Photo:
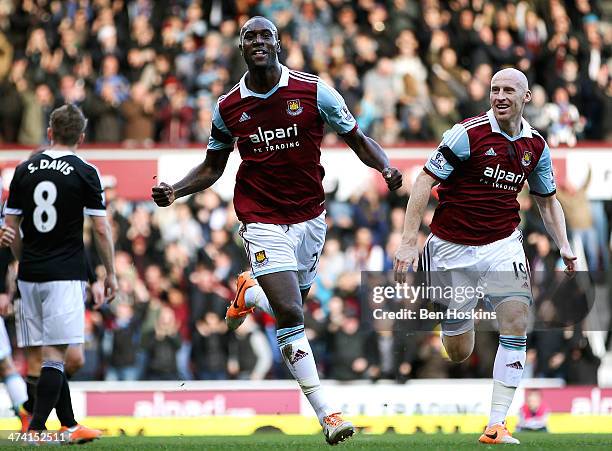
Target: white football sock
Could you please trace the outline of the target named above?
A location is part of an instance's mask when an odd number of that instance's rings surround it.
[[[488,426],[495,424],[504,422],[513,399],[516,389],[520,383],[524,369],[526,358],[526,336],[522,336],[500,335],[498,348],[494,364],[493,375],[494,383],[492,396],[491,411]]]
[[[258,284],[248,288],[245,293],[245,303],[247,307],[255,307],[265,312],[273,317],[275,316],[273,311],[265,294],[262,288]]]
[[[17,411],[24,402],[28,400],[27,387],[25,382],[22,378],[18,373],[14,373],[7,376],[4,380],[5,385],[11,401],[13,408]]]
[[[320,382],[313,354],[310,346],[304,332],[304,325],[294,327],[281,329],[277,330],[277,338],[281,355],[292,375],[297,382],[313,408],[321,424],[324,417],[340,410],[332,409],[328,404],[325,398],[324,392],[320,385]]]

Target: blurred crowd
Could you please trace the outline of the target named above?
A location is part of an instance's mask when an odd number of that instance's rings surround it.
[[[442,132],[461,119],[488,109],[488,86],[493,72],[510,64],[525,72],[533,88],[533,101],[525,113],[531,124],[547,135],[551,145],[574,145],[578,139],[612,140],[612,95],[611,58],[612,29],[597,0],[525,0],[494,2],[479,0],[357,0],[154,0],[0,0],[0,92],[5,100],[0,107],[0,137],[3,142],[37,146],[44,142],[48,115],[55,105],[68,101],[80,105],[89,119],[89,141],[143,146],[156,142],[177,145],[189,142],[206,143],[210,134],[211,111],[218,97],[237,82],[246,69],[238,48],[238,31],[247,18],[258,13],[277,23],[282,44],[281,60],[291,68],[316,73],[343,95],[362,129],[384,144],[416,140],[438,140]]]
[[[108,186],[106,194],[117,249],[116,262],[121,294],[112,304],[99,311],[86,311],[86,364],[74,378],[83,380],[272,379],[289,377],[277,349],[274,319],[262,312],[251,315],[236,332],[229,332],[223,319],[228,302],[235,296],[235,275],[249,267],[238,232],[238,222],[231,203],[226,203],[211,189],[169,208],[159,209],[149,202],[135,203],[118,198],[114,187]],[[414,378],[490,377],[499,339],[493,328],[478,330],[474,354],[465,362],[455,366],[445,356],[438,329],[416,332],[392,325],[378,327],[367,321],[360,296],[361,271],[387,271],[392,269],[392,258],[400,240],[408,191],[381,194],[373,185],[346,200],[339,200],[333,191],[327,194],[327,215],[328,233],[317,276],[305,306],[305,327],[322,376],[342,380],[368,380],[389,379],[401,382]],[[590,330],[610,331],[608,323],[590,327],[584,319],[585,298],[572,296],[563,288],[562,297],[551,296],[545,285],[563,270],[556,248],[546,234],[533,201],[525,192],[520,197],[524,241],[534,280],[534,327],[529,333],[526,376],[558,377],[574,384],[596,384],[602,344],[594,343]],[[591,269],[607,274],[597,282],[599,288],[610,292],[609,243],[596,246]],[[421,225],[419,236],[421,246],[425,242],[436,201],[432,199]],[[612,204],[602,206],[603,232],[609,241]],[[86,227],[85,235],[91,261],[103,275],[92,245],[90,230]],[[587,259],[575,228],[569,231],[583,263]],[[583,209],[591,215],[591,228],[598,202],[588,203]],[[610,348],[610,337],[603,333],[604,347]]]

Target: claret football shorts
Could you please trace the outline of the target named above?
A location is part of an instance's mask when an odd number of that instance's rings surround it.
[[[477,246],[459,244],[446,241],[432,234],[427,239],[423,251],[422,264],[428,286],[436,286],[444,288],[453,287],[447,292],[454,295],[444,299],[429,298],[429,300],[443,305],[450,312],[441,323],[443,333],[450,336],[462,334],[474,328],[474,318],[463,313],[472,313],[481,297],[490,308],[495,309],[505,301],[514,300],[530,305],[532,300],[529,269],[522,244],[522,233],[517,229],[508,237],[489,244]]]
[[[325,211],[317,217],[307,221],[295,224],[284,225],[261,223],[244,223],[240,230],[246,252],[250,262],[252,274],[254,278],[271,273],[286,271],[297,271],[300,290],[309,288],[313,282],[316,275],[320,256],[323,248],[326,234]]]
[[[77,280],[41,282],[27,282],[18,280],[18,285],[21,297],[15,306],[16,328],[18,347],[70,344],[84,343],[84,302],[86,294],[86,282]]]

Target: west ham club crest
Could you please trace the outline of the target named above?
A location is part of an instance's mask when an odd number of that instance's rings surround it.
[[[292,116],[296,116],[302,113],[303,109],[300,104],[300,100],[298,99],[294,99],[292,100],[288,100],[287,103],[287,113]]]
[[[525,151],[522,159],[521,162],[523,166],[527,167],[531,164],[533,155],[532,154],[530,151]]]

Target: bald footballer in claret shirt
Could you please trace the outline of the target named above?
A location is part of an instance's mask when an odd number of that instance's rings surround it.
[[[573,272],[575,259],[567,238],[563,211],[555,195],[555,185],[549,147],[544,139],[522,116],[525,105],[532,99],[525,75],[516,69],[509,68],[498,71],[492,78],[490,93],[491,110],[457,124],[445,133],[439,146],[432,153],[414,184],[406,211],[403,238],[394,260],[395,277],[398,282],[406,282],[408,270],[417,270],[419,255],[416,242],[418,232],[432,187],[437,182],[439,201],[430,227],[431,233],[424,245],[421,261],[429,286],[459,289],[471,288],[471,295],[456,295],[450,299],[430,297],[435,304],[443,306],[442,341],[451,361],[460,362],[471,356],[474,345],[474,310],[482,293],[486,304],[494,309],[499,327],[499,342],[493,370],[493,392],[489,422],[479,441],[486,444],[519,443],[506,428],[505,419],[516,389],[520,383],[526,360],[526,340],[528,310],[532,300],[528,263],[523,248],[517,197],[526,181],[540,211],[545,227],[558,247],[568,273]]]
[[[342,418],[340,410],[331,405],[321,386],[312,351],[305,333],[302,305],[315,278],[326,232],[323,180],[324,171],[320,162],[322,141],[325,123],[329,124],[364,163],[380,172],[389,189],[394,190],[402,185],[402,174],[395,168],[390,167],[387,156],[376,142],[363,134],[341,96],[317,76],[289,69],[278,62],[281,47],[276,26],[263,17],[254,17],[245,23],[240,32],[240,49],[248,68],[241,80],[225,95],[219,98],[213,114],[212,130],[204,163],[194,169],[182,180],[171,186],[165,183],[153,188],[152,197],[159,206],[169,206],[176,198],[209,188],[223,173],[230,153],[236,144],[242,160],[237,175],[233,202],[242,225],[240,232],[251,267],[237,277],[236,295],[225,314],[229,329],[236,329],[256,307],[275,317],[277,325],[277,341],[282,358],[313,408],[322,427],[327,442],[333,445],[349,438],[354,432],[353,425]]]

